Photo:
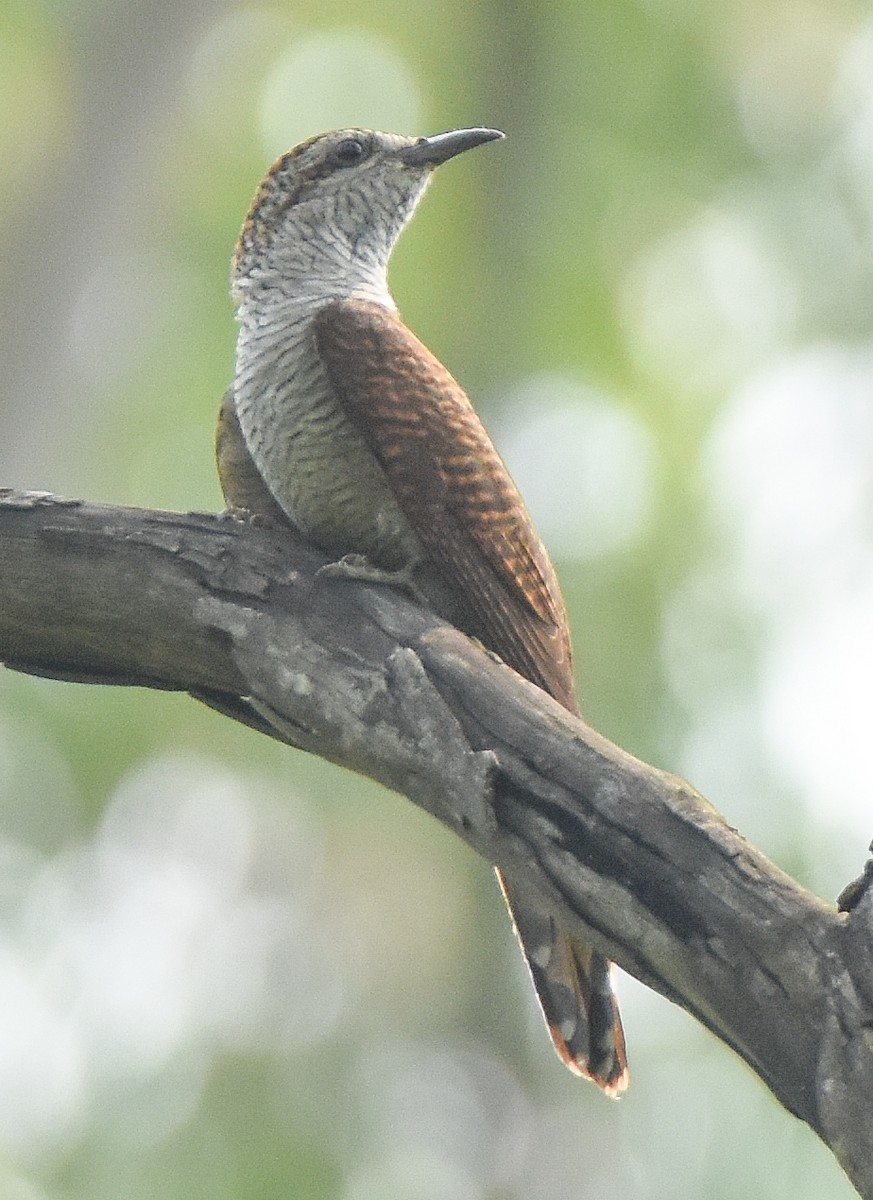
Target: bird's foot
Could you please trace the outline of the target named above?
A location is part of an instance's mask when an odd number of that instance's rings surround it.
[[[220,520],[229,521],[241,524],[247,524],[259,527],[278,526],[289,523],[280,516],[258,512],[234,505],[228,505],[218,516]]]
[[[422,606],[428,607],[430,602],[415,583],[412,572],[407,568],[392,570],[376,566],[363,555],[353,553],[345,555],[339,560],[323,565],[316,573],[318,578],[341,579],[351,579],[363,582],[386,584],[401,589]]]
[[[232,521],[238,523],[247,523],[251,518],[252,514],[246,509],[231,505],[227,505],[224,510],[217,514],[219,520],[224,521]]]

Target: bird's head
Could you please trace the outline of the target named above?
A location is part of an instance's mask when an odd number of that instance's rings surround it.
[[[391,251],[424,192],[434,169],[454,156],[504,135],[494,129],[470,128],[418,139],[360,129],[343,129],[317,136],[292,149],[275,163],[259,187],[242,230],[233,262],[234,296],[243,303],[251,294],[269,292],[285,297],[310,296],[340,297],[355,292],[377,297],[381,289],[387,297],[386,270]]]

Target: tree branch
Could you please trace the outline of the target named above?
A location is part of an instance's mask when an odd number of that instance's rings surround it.
[[[0,660],[19,670],[90,682],[136,684],[191,692],[233,718],[382,782],[424,807],[487,859],[514,874],[523,871],[561,920],[642,981],[688,1010],[744,1058],[785,1106],[812,1127],[833,1151],[862,1196],[873,1199],[873,1054],[870,1037],[873,1009],[873,898],[861,887],[850,914],[842,914],[802,889],[733,831],[690,786],[629,756],[460,634],[391,589],[317,576],[324,559],[290,530],[246,524],[204,514],[180,514],[96,506],[32,494],[0,493]]]

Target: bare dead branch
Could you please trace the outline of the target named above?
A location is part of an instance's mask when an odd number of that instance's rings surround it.
[[[873,1199],[873,955],[873,898],[860,887],[846,915],[803,890],[732,830],[690,786],[627,755],[457,632],[390,589],[317,576],[323,558],[290,531],[205,516],[95,506],[31,494],[0,493],[0,660],[16,669],[91,682],[136,684],[191,692],[221,711],[282,740],[358,771],[402,792],[453,830],[490,862],[526,876],[565,923],[634,975],[688,1010],[745,1059],[787,1109],[809,1124],[833,1151],[862,1196]]]

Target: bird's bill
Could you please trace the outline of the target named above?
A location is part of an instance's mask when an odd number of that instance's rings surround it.
[[[466,128],[447,132],[427,138],[421,138],[411,146],[404,148],[399,155],[409,166],[437,166],[459,154],[490,141],[501,139],[505,136],[500,130],[486,128]]]

